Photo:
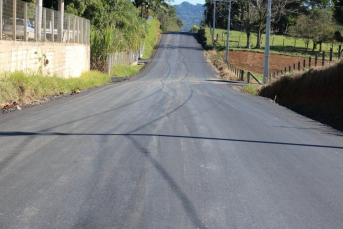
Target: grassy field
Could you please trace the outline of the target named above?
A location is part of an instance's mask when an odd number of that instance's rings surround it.
[[[93,87],[103,85],[111,81],[110,77],[106,74],[96,71],[91,71],[84,73],[79,78],[70,78],[66,79],[55,76],[51,77],[35,74],[27,74],[23,72],[4,73],[0,74],[0,106],[2,103],[2,106],[7,103],[11,103],[15,102],[21,105],[29,104],[38,100],[58,94],[65,94],[74,92],[78,90],[82,90]]]
[[[301,39],[296,39],[293,37],[285,35],[271,35],[270,44],[270,48],[272,53],[279,54],[283,54],[295,56],[314,56],[314,52],[313,54],[312,51],[313,42],[311,40],[309,45],[308,52],[306,52],[306,47],[304,41]],[[246,34],[243,32],[230,30],[230,50],[246,50],[258,52],[264,52],[265,38],[265,34],[263,34],[262,39],[261,49],[255,49],[257,38],[256,32],[251,34],[251,48],[249,49],[246,48],[247,40]],[[225,50],[226,40],[226,30],[220,29],[215,29],[215,39],[218,33],[217,49],[221,50]],[[212,47],[212,38],[209,27],[206,27],[206,31],[207,45]],[[327,54],[325,55],[328,57],[330,50],[331,44],[326,43],[322,45],[323,52],[324,50]],[[339,44],[334,44],[334,57],[337,57],[338,49]],[[319,51],[319,45],[318,45],[315,51]]]

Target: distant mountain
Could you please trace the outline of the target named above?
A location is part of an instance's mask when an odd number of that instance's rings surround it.
[[[200,25],[201,20],[203,20],[203,18],[204,8],[202,4],[198,4],[194,5],[186,1],[178,5],[174,5],[175,8],[176,6],[176,12],[179,17],[183,20],[184,26],[181,31],[186,31],[186,32],[190,31],[193,25]]]

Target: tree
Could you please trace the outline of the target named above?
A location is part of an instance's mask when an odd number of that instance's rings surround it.
[[[304,42],[306,46],[306,51],[307,51],[309,44],[309,43],[312,38],[313,33],[311,27],[312,26],[308,24],[311,23],[311,19],[308,17],[310,16],[302,15],[297,18],[296,23],[294,26],[290,27],[290,31],[289,32],[293,37],[302,39]]]
[[[310,22],[309,23],[312,29],[312,39],[314,44],[313,48],[313,52],[316,47],[317,43],[318,44],[320,45],[319,52],[321,52],[322,48],[322,43],[332,41],[334,37],[334,34],[336,26],[334,22],[332,20],[332,11],[329,9],[315,9],[309,17]]]
[[[331,4],[330,5],[331,1],[332,0],[305,0],[301,2],[304,2],[302,3],[308,6],[312,9],[319,8],[328,8]]]
[[[161,27],[162,31],[181,31],[181,29],[183,26],[183,22],[178,16],[176,13],[176,8],[173,6],[168,5],[167,11],[166,13],[164,9],[158,8],[155,13],[156,18],[157,17],[161,24]]]
[[[308,47],[309,40],[313,41],[313,51],[315,50],[317,45],[320,44],[319,53],[322,49],[322,43],[332,41],[334,37],[334,34],[336,26],[332,19],[332,13],[330,9],[314,9],[310,15],[303,15],[298,18],[296,22],[296,25],[292,27],[291,32],[292,35],[303,39]]]
[[[334,3],[333,12],[333,16],[337,23],[340,23],[338,24],[343,25],[343,0],[334,0],[333,3]]]
[[[235,0],[236,3],[240,5],[240,11],[239,15],[235,20],[239,20],[245,31],[247,35],[247,46],[249,49],[250,43],[250,34],[253,29],[256,29],[257,33],[257,39],[256,48],[261,48],[261,42],[262,34],[266,27],[267,12],[268,0]],[[272,22],[275,23],[280,20],[281,17],[286,14],[286,7],[290,0],[272,0]]]

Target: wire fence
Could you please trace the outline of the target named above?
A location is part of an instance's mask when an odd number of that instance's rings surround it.
[[[24,2],[20,0],[0,0],[0,40],[32,41],[54,42],[65,43],[75,43],[90,45],[90,21],[86,19],[70,14],[57,11],[42,7],[35,4]]]
[[[111,71],[114,66],[119,65],[131,65],[135,63],[138,63],[138,59],[140,59],[141,58],[145,48],[145,43],[144,43],[138,48],[140,49],[136,52],[135,53],[132,49],[131,51],[117,53],[113,53],[108,55],[108,73],[111,77]]]

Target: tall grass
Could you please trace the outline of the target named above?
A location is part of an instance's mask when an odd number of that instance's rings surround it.
[[[138,14],[137,8],[133,7],[131,2],[123,1],[117,3],[118,10],[111,12],[112,20],[114,24],[109,25],[106,29],[100,29],[92,28],[91,37],[91,69],[99,70],[103,72],[107,72],[107,57],[109,53],[115,53],[119,52],[132,50],[137,51],[140,44],[142,44],[146,36],[146,21],[141,18],[137,16]]]
[[[104,72],[107,70],[107,57],[109,53],[114,53],[124,49],[128,46],[126,41],[122,33],[114,29],[108,28],[103,31],[95,30],[91,31],[91,42],[90,46],[91,50],[91,69],[95,69]]]
[[[58,94],[70,93],[77,90],[83,90],[91,87],[103,85],[111,81],[107,74],[96,71],[91,71],[82,74],[80,77],[66,79],[55,76],[51,77],[47,77],[42,75],[27,74],[23,72],[4,73],[0,75],[0,103],[2,104],[16,102],[23,105],[39,100],[43,98]]]

